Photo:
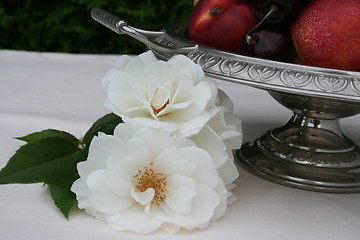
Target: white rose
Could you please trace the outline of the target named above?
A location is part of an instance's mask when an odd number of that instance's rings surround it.
[[[196,146],[195,142],[180,136],[172,136],[166,133],[158,133],[153,129],[144,127],[136,129],[135,125],[122,123],[116,127],[114,135],[100,135],[94,138],[90,146],[88,159],[78,164],[79,179],[75,181],[71,189],[76,194],[79,208],[85,209],[87,213],[107,222],[113,230],[126,230],[144,234],[160,229],[169,232],[176,232],[181,228],[190,229],[207,227],[209,221],[217,220],[223,215],[227,205],[226,200],[228,192],[214,165],[214,161],[208,152]]]
[[[230,191],[235,185],[233,182],[239,177],[239,173],[234,162],[233,150],[240,148],[242,143],[242,128],[241,121],[237,116],[233,114],[233,104],[228,96],[223,91],[219,90],[218,97],[216,104],[218,107],[218,111],[205,125],[198,134],[191,137],[192,140],[201,148],[210,153],[218,172],[224,183],[229,191],[228,196],[228,205],[237,199],[235,195]]]
[[[200,66],[194,63],[189,59],[182,55],[177,55],[166,62],[157,60],[150,50],[136,57],[122,56],[115,65],[104,77],[102,81],[103,88],[107,96],[107,100],[105,104],[109,109],[122,118],[125,123],[136,123],[141,125],[158,129],[164,132],[181,135],[187,137],[198,133],[203,126],[214,114],[217,109],[214,104],[217,96],[217,87],[214,81],[206,78]]]

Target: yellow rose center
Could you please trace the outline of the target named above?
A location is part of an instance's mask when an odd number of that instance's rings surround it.
[[[166,177],[163,173],[157,172],[152,168],[153,162],[152,162],[148,164],[150,165],[149,166],[145,166],[142,170],[138,170],[137,174],[133,176],[133,181],[131,181],[135,183],[135,189],[140,192],[144,192],[145,191],[149,188],[153,188],[155,190],[155,194],[151,202],[151,204],[155,204],[157,205],[166,198],[166,194],[167,190],[166,185],[167,181]]]

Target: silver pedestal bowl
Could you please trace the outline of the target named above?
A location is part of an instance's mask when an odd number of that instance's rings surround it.
[[[135,28],[128,25],[122,20],[101,9],[96,8],[91,11],[92,18],[119,34],[126,34],[144,43],[160,59],[166,60],[177,54],[183,54],[201,66],[207,76],[216,79],[247,85],[268,91],[274,99],[294,113],[293,117],[283,126],[270,130],[255,140],[245,144],[236,152],[238,163],[253,174],[277,183],[307,190],[337,193],[353,193],[360,192],[360,151],[359,146],[345,136],[340,127],[339,119],[360,113],[360,72],[356,72],[312,67],[295,64],[253,58],[221,51],[194,44],[185,38],[186,24],[175,25],[160,31],[148,31]]]

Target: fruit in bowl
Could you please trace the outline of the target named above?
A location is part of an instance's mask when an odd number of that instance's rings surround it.
[[[292,43],[290,35],[288,32],[281,29],[260,26],[246,34],[246,35],[242,40],[240,48],[242,54],[272,60],[286,61],[290,53],[292,47]]]
[[[241,53],[245,55],[273,60],[287,61],[291,55],[292,49],[292,41],[290,35],[289,28],[293,20],[301,10],[301,0],[252,0],[252,9],[254,14],[260,22],[246,33],[242,40],[240,48],[241,48]]]
[[[269,25],[269,26],[283,29],[287,29],[299,12],[300,12],[301,8],[304,3],[300,0],[252,0],[252,7],[254,15],[260,20],[264,20],[265,25]],[[271,9],[273,9],[272,13],[268,15],[268,14]]]
[[[329,68],[356,71],[360,71],[360,0],[314,0],[305,6],[292,25],[291,32],[295,47],[300,59],[301,64]]]
[[[188,28],[189,39],[197,43],[213,48],[221,50],[225,50],[230,52],[239,53],[240,49],[241,40],[248,30],[257,24],[257,20],[252,11],[251,2],[244,0],[200,0],[195,6],[190,17]]]
[[[199,0],[194,7],[188,26],[189,39],[195,42],[212,48],[254,57],[297,63],[305,65],[344,70],[360,71],[360,0],[254,0],[250,1],[242,0]]]

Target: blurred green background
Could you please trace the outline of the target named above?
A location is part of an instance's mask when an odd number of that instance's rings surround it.
[[[117,34],[93,20],[90,16],[90,10],[94,7],[99,7],[123,19],[130,25],[139,28],[149,30],[159,30],[173,23],[183,22],[188,20],[193,6],[193,0],[161,1],[149,0],[42,0],[0,0],[0,49],[7,49],[54,52],[85,53],[116,54],[139,54],[145,50],[145,45],[127,36]]]

